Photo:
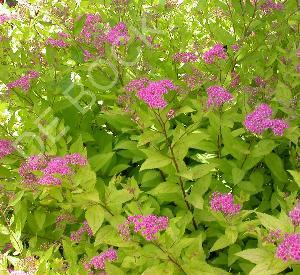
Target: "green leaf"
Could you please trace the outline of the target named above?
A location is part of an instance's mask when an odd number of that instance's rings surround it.
[[[236,228],[234,227],[228,227],[227,229],[226,227],[225,235],[223,235],[217,239],[210,251],[211,252],[224,248],[236,242],[238,236],[238,232]]]
[[[98,205],[96,205],[88,208],[85,214],[86,219],[94,234],[95,235],[98,230],[101,226],[104,220],[104,211],[102,207]]]
[[[267,155],[272,152],[273,149],[279,145],[275,143],[275,141],[267,139],[266,140],[262,140],[257,143],[253,149],[251,153],[251,156],[256,157],[264,156]]]
[[[274,176],[279,180],[283,182],[286,182],[288,179],[288,177],[283,164],[282,160],[278,155],[274,153],[271,153],[265,157],[265,162],[268,167],[271,171]]]
[[[39,209],[41,210],[36,210],[34,213],[34,215],[35,221],[39,228],[39,229],[43,229],[43,226],[45,222],[46,218],[46,214],[43,210]]]
[[[96,172],[98,171],[110,162],[115,153],[114,152],[110,152],[108,153],[98,154],[94,156],[89,159],[89,162],[93,170]]]
[[[171,163],[171,159],[168,157],[164,155],[159,152],[151,150],[145,149],[143,150],[142,150],[147,156],[147,158],[145,162],[142,165],[140,169],[140,171],[142,171],[148,169],[152,169],[165,167]]]
[[[207,163],[209,164],[205,164],[197,165],[184,172],[180,173],[179,176],[192,180],[198,179],[208,174],[218,166],[218,164],[214,163]]]
[[[244,177],[245,175],[245,171],[239,168],[235,167],[232,169],[232,173],[233,183],[236,185],[241,182],[241,181]]]
[[[255,248],[251,249],[247,249],[234,254],[253,263],[257,264],[265,262],[273,258],[273,254],[269,251],[264,249],[258,248]]]
[[[288,170],[288,171],[293,177],[295,182],[298,184],[298,185],[300,189],[300,172],[298,171]]]
[[[288,223],[284,220],[281,221],[280,219],[276,218],[275,217],[264,213],[256,212],[258,218],[263,226],[269,230],[274,230],[279,229],[283,232],[291,232],[293,229],[293,227]]]
[[[204,202],[203,198],[203,194],[207,191],[211,183],[211,174],[209,174],[197,180],[193,186],[190,194],[187,198],[188,202],[190,202],[194,207],[199,209],[203,209]]]
[[[77,36],[82,30],[86,20],[86,15],[82,15],[80,19],[76,21],[75,21],[74,25],[74,29],[73,32],[74,36]]]

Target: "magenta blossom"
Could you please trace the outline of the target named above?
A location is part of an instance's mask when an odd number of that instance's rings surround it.
[[[0,140],[0,159],[10,154],[14,151],[15,151],[15,149],[10,140],[8,140],[2,139],[4,140]]]
[[[212,211],[224,213],[222,214],[229,216],[239,213],[241,209],[241,205],[237,204],[234,204],[234,199],[232,194],[231,193],[223,194],[219,192],[214,192],[210,201],[210,206]]]
[[[265,13],[267,14],[270,13],[275,10],[280,11],[284,9],[284,5],[281,3],[275,3],[274,1],[270,0],[266,0],[261,6],[261,10]]]
[[[224,88],[220,86],[212,86],[208,88],[207,89],[208,98],[207,103],[207,107],[212,107],[210,106],[218,107],[222,106],[225,102],[228,102],[232,100],[233,98],[232,94],[230,93]]]
[[[73,174],[73,166],[83,166],[87,164],[86,158],[81,155],[77,153],[73,154],[68,154],[62,157],[52,157],[45,155],[35,155],[28,158],[21,166],[19,170],[19,173],[22,178],[24,183],[29,184],[52,185],[61,185],[61,179],[65,176]],[[38,177],[34,171],[39,171],[40,175],[41,173],[42,175]]]
[[[299,226],[300,224],[300,205],[299,203],[296,207],[289,212],[289,216],[292,222],[295,226]]]
[[[263,103],[264,104],[259,105],[253,112],[247,115],[245,120],[244,123],[245,126],[250,132],[261,135],[265,130],[269,128],[273,131],[274,135],[281,136],[283,135],[284,131],[288,126],[286,122],[284,120],[280,119],[271,119],[272,114],[272,110],[268,105]]]
[[[27,74],[14,81],[7,84],[7,89],[10,90],[15,88],[19,88],[24,90],[25,92],[29,90],[30,86],[30,81],[39,77],[41,75],[37,72],[32,70],[30,71],[28,71]]]
[[[217,44],[209,50],[204,53],[203,55],[203,59],[205,63],[210,64],[214,63],[216,60],[217,59],[222,59],[226,60],[228,57],[226,52],[222,44],[219,43]]]
[[[89,270],[91,269],[104,270],[106,262],[113,262],[117,260],[117,252],[115,249],[111,248],[108,249],[97,256],[94,256],[89,262],[84,265],[85,269]]]
[[[93,236],[93,234],[92,230],[88,224],[87,221],[84,221],[82,226],[76,231],[72,232],[70,236],[71,241],[78,242],[80,242],[83,234],[86,233],[89,237]]]
[[[127,221],[119,226],[119,232],[124,239],[129,239],[130,233],[130,226],[133,225],[133,229],[135,233],[141,233],[142,236],[148,241],[154,240],[156,238],[156,234],[161,231],[165,230],[168,226],[169,222],[168,217],[163,216],[159,217],[155,215],[151,214],[151,215],[144,216],[140,215],[128,216]]]
[[[286,234],[285,238],[284,239],[278,246],[276,252],[276,257],[286,262],[288,261],[292,261],[298,263],[300,263],[300,234],[298,233],[295,233],[291,234]]]
[[[165,79],[167,80],[151,81],[150,81],[146,87],[143,87],[138,90],[137,94],[136,94],[138,98],[145,102],[150,108],[159,109],[164,109],[167,105],[167,103],[163,97],[164,94],[168,93],[169,90],[176,90],[177,88],[172,82],[172,81]]]
[[[110,30],[107,34],[107,41],[111,44],[116,46],[120,46],[125,44],[129,41],[130,37],[128,33],[128,30],[125,23],[121,22],[120,22],[112,28]]]
[[[136,91],[140,89],[145,88],[147,84],[148,84],[150,80],[148,78],[144,77],[145,78],[136,79],[131,81],[125,86],[125,90],[132,92],[130,91]]]
[[[187,52],[180,52],[176,53],[173,57],[173,60],[177,62],[181,62],[184,63],[193,62],[197,61],[198,58],[196,54]]]
[[[47,39],[45,43],[47,45],[49,45],[56,48],[64,48],[69,47],[69,44],[63,40],[61,39],[55,39],[51,37]]]

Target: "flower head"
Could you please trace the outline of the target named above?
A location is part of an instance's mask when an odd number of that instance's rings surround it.
[[[93,234],[92,230],[88,224],[87,221],[84,221],[82,226],[76,231],[72,232],[70,236],[71,241],[77,242],[81,241],[82,236],[84,233],[88,233],[86,234],[90,237],[94,235]]]
[[[237,204],[234,204],[234,199],[232,194],[231,193],[223,194],[219,192],[214,192],[210,201],[210,206],[212,210],[216,212],[220,212],[224,214],[225,215],[233,215],[238,213],[241,209],[241,205]]]
[[[270,13],[275,10],[280,11],[284,9],[284,5],[281,3],[275,3],[275,2],[271,0],[267,0],[260,6],[262,7],[260,7],[263,12],[267,14]]]
[[[112,262],[117,260],[117,252],[115,249],[111,248],[108,249],[97,256],[94,256],[85,266],[86,269],[92,269],[90,268],[104,270],[106,262]]]
[[[284,261],[293,261],[297,263],[300,263],[300,234],[298,233],[294,233],[292,234],[287,234],[284,239],[278,246],[276,252],[276,257],[283,260]]]
[[[125,44],[129,41],[130,37],[125,23],[121,22],[111,28],[107,34],[107,41],[111,44],[116,46],[120,46]]]
[[[259,105],[253,112],[247,115],[244,124],[249,131],[253,133],[261,135],[266,129],[271,128],[274,134],[277,135],[282,136],[284,132],[284,131],[288,126],[286,122],[280,119],[271,119],[272,114],[272,110],[268,105],[263,103],[264,104]]]
[[[217,59],[222,59],[226,60],[228,57],[226,52],[222,44],[219,43],[217,44],[209,50],[204,53],[203,55],[203,59],[205,63],[210,64],[214,63],[216,60]]]
[[[133,225],[133,229],[135,233],[141,233],[141,234],[146,240],[150,241],[154,239],[155,239],[156,234],[161,231],[166,230],[167,227],[169,222],[168,217],[163,216],[159,217],[155,215],[151,214],[151,215],[144,216],[140,215],[128,216],[127,221],[123,224],[119,226],[119,232],[122,236],[123,238],[127,239],[129,238],[130,230],[130,226]]]
[[[173,57],[173,60],[177,62],[187,63],[189,62],[193,62],[197,61],[198,58],[196,54],[188,52],[180,52],[176,53]]]
[[[7,155],[11,154],[11,153],[16,150],[15,149],[10,140],[8,140],[2,139],[4,140],[0,140],[0,159],[6,156]]]
[[[215,107],[219,107],[224,104],[224,103],[232,100],[233,98],[232,94],[230,93],[224,88],[220,86],[212,86],[207,89],[208,98],[207,103],[207,107],[213,106]]]
[[[167,93],[168,93],[169,90],[176,90],[177,88],[172,82],[172,81],[165,79],[167,80],[151,81],[150,81],[146,87],[143,87],[139,89],[137,93],[137,97],[146,103],[150,108],[154,108],[163,109],[167,106],[167,102],[164,100],[163,95]]]
[[[46,40],[45,44],[48,45],[49,45],[56,48],[64,48],[69,47],[69,44],[63,40],[61,39],[57,39],[50,37]]]
[[[300,224],[300,205],[299,203],[296,207],[289,212],[289,216],[292,222],[295,226],[299,226]]]
[[[31,70],[32,71],[27,71],[29,72],[25,75],[14,81],[7,84],[7,89],[10,90],[17,87],[23,89],[26,93],[30,87],[30,80],[33,79],[38,78],[40,74],[38,72]]]

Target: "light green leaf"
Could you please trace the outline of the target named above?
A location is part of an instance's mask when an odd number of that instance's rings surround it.
[[[102,207],[98,205],[96,205],[88,208],[85,214],[86,219],[94,234],[96,234],[96,233],[101,226],[104,220],[104,211]]]
[[[148,169],[152,169],[164,167],[170,164],[171,163],[171,159],[167,156],[164,155],[159,152],[151,150],[145,149],[143,150],[142,150],[147,156],[147,158],[145,162],[142,165],[140,169],[140,171]]]

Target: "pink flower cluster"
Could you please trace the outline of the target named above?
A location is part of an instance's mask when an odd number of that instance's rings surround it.
[[[63,222],[64,223],[72,224],[76,222],[76,217],[73,215],[69,213],[65,213],[67,214],[62,214],[58,216],[57,215],[56,222],[56,227],[60,228],[61,227],[63,226]]]
[[[137,93],[137,97],[143,101],[151,108],[158,108],[163,109],[167,106],[167,102],[164,100],[163,95],[167,93],[168,93],[169,90],[176,90],[177,88],[172,82],[171,80],[150,81],[147,86],[140,89],[139,89]]]
[[[82,227],[81,227],[76,231],[72,232],[70,236],[71,241],[78,242],[80,242],[83,234],[86,233],[87,233],[89,237],[93,236],[93,234],[92,230],[88,224],[87,221],[84,221]]]
[[[99,34],[100,29],[99,28],[99,23],[103,22],[102,21],[102,19],[99,14],[86,14],[86,17],[85,22],[80,34],[80,39],[84,41],[86,43],[91,43],[95,37],[95,36]]]
[[[237,52],[239,49],[239,45],[238,44],[234,44],[232,45],[231,46],[231,47],[233,51],[233,52]]]
[[[131,81],[125,86],[125,90],[129,91],[130,92],[139,90],[146,87],[150,80],[149,79],[145,77],[145,78],[136,79]]]
[[[82,156],[78,153],[70,154],[61,157],[53,157],[42,155],[34,155],[28,158],[21,166],[19,172],[25,184],[55,185],[60,185],[62,176],[70,175],[73,173],[71,165],[78,166],[83,166],[87,164],[86,158]],[[38,176],[33,172],[38,172],[36,171],[42,172],[42,176]]]
[[[261,5],[261,9],[265,14],[270,13],[274,10],[278,10],[279,11],[284,9],[284,5],[281,3],[276,3],[271,0],[267,0]]]
[[[121,22],[111,28],[107,34],[107,41],[111,44],[117,46],[125,45],[129,41],[130,37],[128,33],[128,30],[125,23]]]
[[[221,212],[225,215],[229,215],[228,216],[236,214],[241,211],[241,205],[237,204],[234,204],[234,198],[232,194],[231,193],[223,194],[219,192],[214,192],[210,201],[210,206],[213,211],[217,212]]]
[[[270,243],[274,243],[278,241],[279,239],[280,241],[281,235],[281,231],[282,230],[278,229],[274,231],[270,231],[268,235],[268,237],[267,235],[264,239],[265,242]]]
[[[281,136],[283,135],[285,129],[288,128],[288,125],[284,120],[280,119],[271,119],[272,114],[272,110],[268,105],[263,103],[264,104],[259,105],[253,112],[247,115],[245,120],[244,123],[245,126],[250,132],[261,135],[265,130],[269,128],[273,131],[274,135]]]
[[[230,93],[224,88],[220,86],[212,86],[208,88],[207,89],[208,98],[207,103],[207,107],[213,106],[215,107],[219,107],[224,104],[224,103],[232,100],[233,98],[232,94]]]
[[[176,53],[173,57],[174,61],[179,62],[185,63],[189,62],[193,62],[197,61],[198,58],[196,54],[187,52],[178,52],[180,53]]]
[[[134,227],[134,232],[137,233],[139,232],[147,241],[151,241],[151,240],[155,239],[155,235],[159,232],[165,230],[168,226],[169,222],[168,217],[162,216],[159,217],[155,215],[151,214],[151,215],[144,216],[140,215],[129,216],[126,221],[126,222],[120,225],[119,226],[119,232],[124,239],[129,239],[130,237],[130,226],[133,225]]]
[[[4,140],[0,140],[0,159],[6,156],[7,155],[11,154],[11,153],[16,150],[15,149],[10,140],[8,140],[2,139]]]
[[[105,32],[100,27],[100,23],[104,22],[103,21],[99,14],[88,14],[87,13],[85,22],[82,30],[78,38],[77,39],[80,43],[84,43],[88,44],[89,48],[92,45],[96,48],[99,55],[101,56],[103,55],[105,51],[105,47],[106,37]],[[95,57],[92,55],[88,50],[84,50],[84,58],[85,62]]]
[[[63,40],[61,39],[57,39],[50,37],[46,40],[45,44],[48,45],[49,45],[56,48],[64,48],[69,47],[69,44]]]
[[[299,203],[296,207],[289,212],[289,216],[292,222],[295,226],[299,226],[300,224],[300,205]]]
[[[258,76],[256,78],[255,76],[254,82],[255,80],[255,84],[259,87],[265,87],[267,83],[267,81],[262,78]]]
[[[209,50],[204,53],[203,55],[203,59],[205,63],[210,64],[214,63],[217,58],[226,60],[228,57],[226,52],[222,44],[219,43],[217,44]]]
[[[0,25],[1,25],[10,20],[11,18],[12,17],[6,14],[0,14]]]
[[[290,260],[296,262],[296,263],[300,263],[300,234],[298,233],[295,233],[291,234],[286,234],[286,235],[283,241],[278,245],[276,253],[276,256],[286,262]]]
[[[30,80],[38,78],[40,74],[38,72],[31,70],[24,76],[14,81],[7,84],[7,89],[10,90],[18,87],[22,89],[26,92],[30,87]]]
[[[93,269],[104,270],[106,262],[112,262],[117,260],[117,252],[115,249],[111,248],[108,249],[97,256],[94,256],[89,262],[84,265],[85,269],[89,270]],[[90,274],[94,274],[93,272]]]

